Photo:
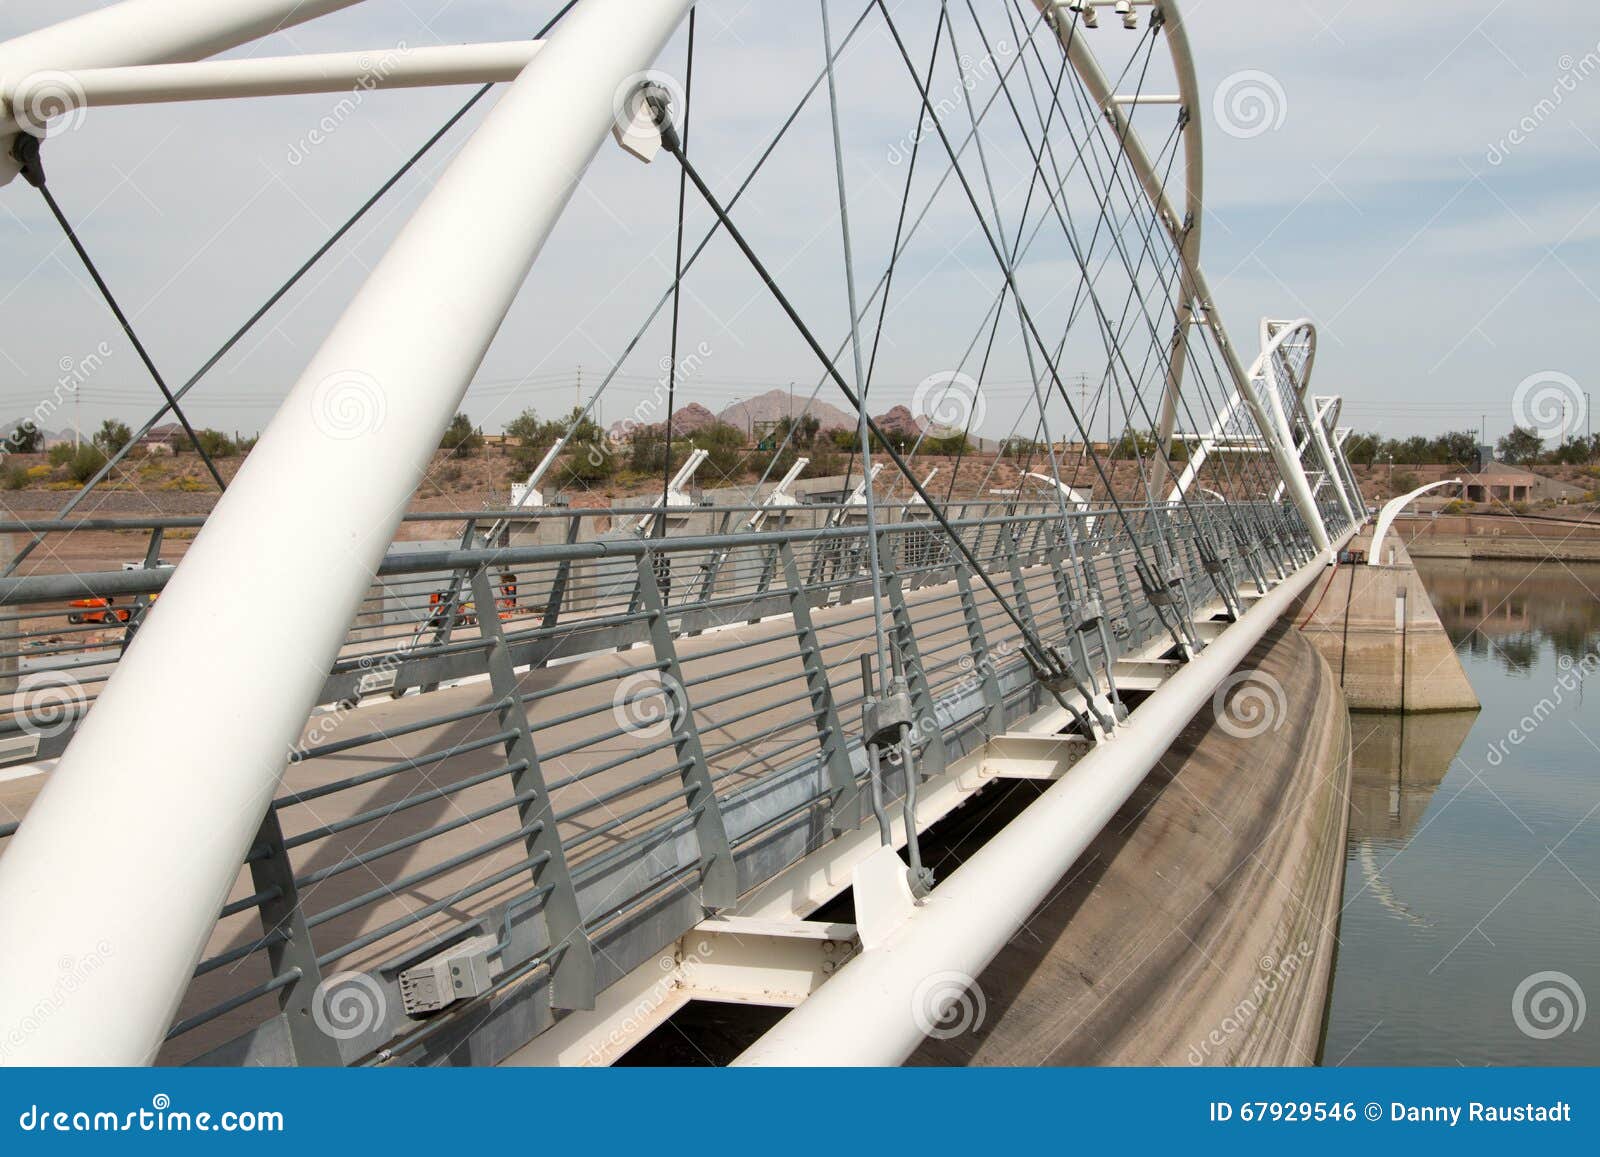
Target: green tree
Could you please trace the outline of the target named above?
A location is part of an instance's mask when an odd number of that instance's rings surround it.
[[[1381,453],[1383,440],[1378,433],[1360,433],[1351,435],[1345,446],[1346,457],[1354,465],[1371,466]]]
[[[91,442],[86,442],[72,452],[66,464],[71,478],[80,484],[86,482],[98,472],[108,461],[107,455]]]
[[[128,425],[115,419],[108,418],[102,424],[100,428],[94,435],[92,440],[94,444],[109,456],[119,451],[132,440],[132,431]]]
[[[707,450],[708,457],[699,477],[716,483],[737,478],[744,473],[747,465],[744,450],[746,438],[745,432],[731,425],[718,422],[691,434],[689,441],[694,448]]]
[[[931,435],[923,440],[922,454],[937,456],[939,455],[950,456],[971,453],[972,447],[966,436],[959,432],[939,436]]]
[[[1499,455],[1503,460],[1517,464],[1527,465],[1536,461],[1543,449],[1543,439],[1532,429],[1515,425],[1510,432],[1499,440],[1496,447]]]
[[[507,423],[504,430],[506,436],[515,439],[526,449],[550,444],[545,440],[546,424],[540,421],[534,409],[528,408]]]
[[[36,423],[30,421],[18,424],[7,439],[12,452],[21,453],[36,453],[42,448],[43,436]]]
[[[196,439],[201,449],[212,459],[232,457],[237,453],[237,447],[232,439],[223,432],[207,428],[196,430]]]
[[[473,456],[482,448],[482,439],[466,413],[458,412],[452,419],[441,441],[440,448],[450,453],[452,457],[460,459]]]
[[[1436,460],[1442,464],[1453,466],[1470,466],[1476,457],[1478,442],[1478,434],[1473,430],[1448,431],[1435,440]]]
[[[1585,465],[1590,459],[1590,447],[1587,439],[1580,437],[1568,441],[1552,451],[1550,455],[1553,462],[1564,465]]]
[[[775,432],[778,443],[789,440],[793,446],[804,448],[812,446],[816,441],[820,432],[820,420],[811,414],[803,414],[796,417],[785,417],[779,420]]]

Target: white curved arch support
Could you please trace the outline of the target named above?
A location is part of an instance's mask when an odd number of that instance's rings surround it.
[[[60,959],[102,946],[103,966],[7,1057],[23,1064],[144,1064],[154,1060],[330,666],[428,461],[540,250],[614,122],[617,87],[652,64],[689,9],[691,0],[587,0],[570,11],[452,160],[334,325],[199,534],[47,781],[0,863],[0,1025],[24,1023],[60,981]],[[237,609],[271,604],[309,569],[319,574],[320,598],[303,600],[267,632]],[[357,438],[326,429],[328,391],[341,390],[368,402],[369,419]]]
[[[1176,420],[1178,398],[1187,361],[1187,332],[1191,326],[1208,324],[1209,310],[1202,304],[1209,296],[1198,276],[1204,201],[1203,117],[1197,114],[1202,106],[1196,69],[1184,19],[1177,0],[1165,0],[1156,7],[1172,63],[1178,92],[1175,96],[1141,96],[1138,101],[1113,93],[1080,37],[1063,29],[1097,27],[1094,4],[1073,5],[1054,0],[1035,0],[1035,6],[1055,25],[1076,70],[1122,142],[1132,168],[1182,258],[1173,292],[1176,323],[1169,348],[1166,378],[1156,432],[1164,451],[1170,451]],[[1131,131],[1127,109],[1134,104],[1177,104],[1184,152],[1184,212],[1181,217],[1166,192],[1163,176],[1152,162],[1137,133]]]
[[[1061,9],[1049,0],[1035,0],[1035,4],[1054,24],[1058,40],[1089,96],[1105,111],[1131,167],[1178,252],[1180,280],[1188,279],[1187,300],[1200,306],[1239,395],[1248,406],[1286,482],[1296,508],[1319,552],[1332,543],[1300,463],[1271,420],[1271,413],[1255,389],[1254,376],[1247,372],[1215,306],[1215,299],[1188,236],[1187,217],[1179,218],[1138,132],[1132,128],[1087,40],[1070,19],[1061,19]],[[1161,6],[1169,31],[1183,28],[1177,0],[1163,0]],[[1186,109],[1190,127],[1200,119],[1197,102]],[[1169,39],[1169,44],[1187,43]]]
[[[1394,520],[1405,507],[1428,492],[1447,486],[1460,486],[1462,481],[1458,478],[1444,480],[1423,486],[1405,495],[1400,496],[1385,504],[1378,517],[1367,561],[1368,566],[1382,565],[1380,561],[1383,542]]]
[[[1344,448],[1354,432],[1352,427],[1337,427],[1334,432],[1334,445],[1341,471],[1353,500],[1356,504],[1362,521],[1365,521],[1370,511],[1355,473]]]
[[[1091,502],[1089,498],[1066,484],[1054,478],[1030,471],[1023,476],[1033,479],[1050,486],[1057,488],[1073,508],[1084,511],[1091,509]],[[1084,535],[1092,535],[1096,519],[1087,517],[1084,524]]]

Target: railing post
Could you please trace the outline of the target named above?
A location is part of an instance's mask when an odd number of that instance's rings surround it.
[[[715,596],[716,587],[723,565],[734,547],[723,547],[711,551],[701,578],[698,600],[703,605],[692,628],[685,622],[685,635],[700,635],[710,623],[710,604]],[[733,512],[725,512],[720,519],[716,534],[720,537],[726,537],[729,533]]]
[[[554,626],[559,620],[561,606],[564,600],[572,569],[571,559],[563,559],[557,566],[556,572],[553,578],[549,598],[542,618],[541,627],[546,628]],[[577,541],[581,525],[582,515],[574,514],[569,517],[565,541],[567,545],[571,545]]]
[[[681,780],[687,792],[687,806],[692,814],[700,854],[702,906],[715,911],[734,906],[738,893],[736,865],[697,728],[663,601],[656,580],[651,549],[638,557],[638,582],[635,601],[648,616],[648,629],[656,657],[661,666],[661,677]]]
[[[1062,556],[1061,530],[1052,525],[1047,528],[1046,535],[1048,545],[1045,547],[1044,554],[1052,569],[1057,596],[1063,621],[1070,627],[1078,600],[1075,595]]]
[[[571,1010],[594,1008],[596,981],[593,949],[584,927],[576,892],[562,845],[554,811],[542,772],[519,686],[499,618],[499,609],[486,567],[480,566],[472,574],[471,585],[480,632],[488,646],[487,661],[492,692],[496,695],[498,727],[515,732],[504,746],[507,760],[523,765],[510,779],[515,796],[532,796],[519,802],[517,810],[529,856],[539,862],[532,873],[535,884],[549,887],[541,908],[549,942],[551,958],[550,1000],[553,1008]],[[510,967],[523,961],[507,959],[502,962]]]
[[[809,598],[802,584],[798,562],[786,541],[777,547],[788,585],[789,601],[819,740],[819,758],[830,783],[830,823],[836,833],[854,829],[862,820],[861,799],[822,655],[822,649],[813,623]]]
[[[948,752],[936,712],[936,707],[921,659],[913,625],[904,596],[904,591],[886,531],[880,531],[878,543],[873,546],[880,551],[880,571],[886,600],[890,604],[894,627],[895,652],[900,659],[917,720],[927,726],[917,728],[927,737],[918,766],[919,775],[926,777],[941,773],[948,767]]]
[[[957,565],[956,576],[971,657],[973,675],[977,678],[986,709],[983,730],[990,736],[1000,734],[1005,728],[1005,706],[996,668],[996,657],[990,652],[979,609],[972,589],[971,576],[966,566]]]
[[[1131,533],[1127,550],[1119,548],[1114,541],[1108,544],[1108,556],[1118,587],[1120,603],[1128,630],[1128,644],[1131,649],[1142,645],[1148,637],[1134,598],[1126,570],[1128,553],[1134,548]]]
[[[275,808],[269,805],[259,828],[249,867],[254,891],[263,898],[258,908],[264,937],[270,940],[267,949],[268,964],[274,980],[295,972],[295,978],[279,990],[279,1008],[283,1014],[297,1065],[332,1066],[343,1065],[338,1041],[318,1028],[317,1001],[325,998],[320,969],[299,898],[294,873]]]
[[[1001,544],[1011,577],[1018,613],[1033,635],[1041,638],[1031,599],[1026,587],[1023,569],[1016,542],[1009,525],[1003,524],[998,528]]]
[[[154,600],[150,593],[141,593],[135,596],[133,609],[130,613],[118,653],[125,653],[139,629]],[[144,562],[144,569],[148,570],[157,568],[160,561],[159,557],[164,535],[163,529],[158,526],[152,528]]]

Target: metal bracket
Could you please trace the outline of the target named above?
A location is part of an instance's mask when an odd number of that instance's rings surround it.
[[[647,79],[639,83],[619,100],[612,129],[613,138],[626,152],[647,164],[653,161],[663,147],[662,127],[666,110],[670,103],[670,95],[660,84]]]

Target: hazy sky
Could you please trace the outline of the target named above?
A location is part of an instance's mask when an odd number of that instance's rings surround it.
[[[1253,354],[1261,316],[1311,316],[1322,332],[1315,389],[1346,395],[1345,422],[1396,434],[1486,424],[1491,439],[1509,428],[1517,385],[1536,374],[1566,374],[1586,391],[1598,380],[1590,350],[1600,303],[1600,10],[1585,0],[1365,4],[1298,0],[1192,0],[1185,4],[1203,92],[1208,194],[1203,259],[1236,344]],[[344,113],[330,96],[92,111],[45,146],[52,186],[169,378],[179,383],[468,93],[457,89],[366,94]],[[552,416],[598,379],[667,282],[678,181],[668,158],[645,168],[608,144],[536,268],[466,400],[473,419],[493,429],[528,405]],[[61,372],[105,344],[112,351],[79,393],[82,423],[143,417],[156,393],[30,187],[17,180],[0,190],[0,418],[26,415]],[[700,5],[693,151],[718,189],[731,190],[822,63],[817,6],[709,0]],[[362,278],[480,115],[474,112],[197,391],[190,409],[199,423],[248,431],[262,427]],[[1000,283],[965,202],[947,189],[907,257],[872,388],[884,403],[908,400],[920,380],[957,367]],[[846,336],[836,192],[826,101],[814,101],[737,214],[830,349]],[[712,408],[793,380],[804,397],[818,369],[728,245],[714,245],[689,282],[682,349],[697,352],[684,392]],[[878,277],[895,222],[916,95],[875,13],[839,70],[861,296]],[[557,5],[506,0],[375,0],[239,51],[242,55],[381,48],[528,36]],[[999,331],[984,432],[1004,435],[1028,396],[1015,319]],[[1025,265],[1025,295],[1044,319],[1064,311],[1078,280],[1067,249],[1046,239]],[[656,325],[602,408],[615,421],[648,394],[667,346]],[[1013,224],[1027,193],[1016,144],[999,130],[990,162],[1002,219]],[[0,0],[0,37],[98,7],[92,0]],[[931,0],[890,4],[920,67],[938,8]],[[1218,123],[1241,85],[1267,97],[1266,124]],[[1115,72],[1138,39],[1106,17],[1094,45]],[[1171,109],[1139,110],[1153,152],[1172,124]],[[1068,344],[1061,370],[1098,372],[1092,348]],[[862,0],[831,0],[836,37],[863,11]],[[1005,4],[975,0],[990,30],[1005,31]],[[681,76],[685,49],[681,33],[660,63]],[[962,55],[982,56],[969,19],[961,18]],[[1164,62],[1156,63],[1146,91],[1172,88]],[[697,238],[708,216],[692,204],[689,233]],[[953,92],[953,67],[932,87]]]

